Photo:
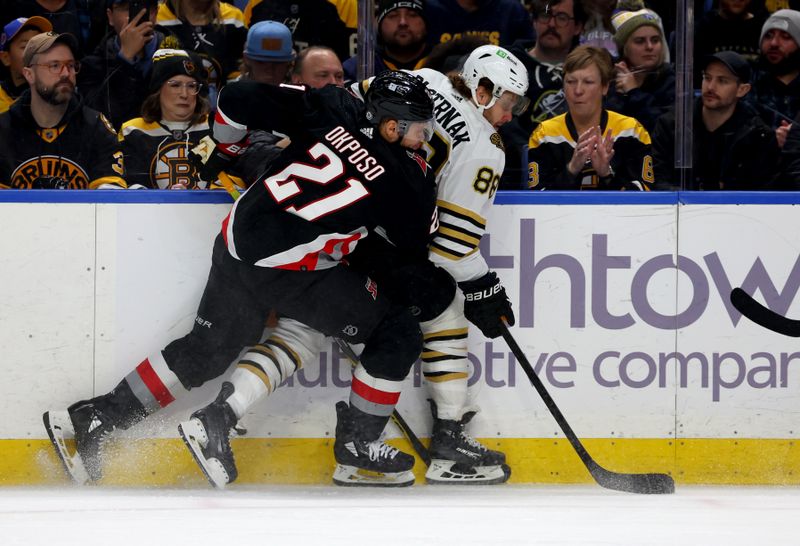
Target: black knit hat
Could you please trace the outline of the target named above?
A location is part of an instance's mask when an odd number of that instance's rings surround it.
[[[164,83],[174,76],[183,75],[193,78],[199,82],[205,84],[207,79],[207,75],[201,59],[198,55],[184,50],[170,49],[158,49],[153,55],[153,62],[149,90],[152,93],[158,91]]]
[[[383,19],[392,11],[402,8],[406,8],[418,12],[425,19],[425,7],[424,0],[381,0],[378,2],[377,15],[377,25],[379,28]]]

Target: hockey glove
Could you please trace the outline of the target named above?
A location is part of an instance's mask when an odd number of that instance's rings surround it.
[[[495,273],[491,271],[476,280],[458,283],[465,297],[464,310],[465,317],[480,330],[488,338],[493,339],[502,336],[501,322],[504,318],[509,326],[514,325],[515,321],[511,304],[504,289]]]

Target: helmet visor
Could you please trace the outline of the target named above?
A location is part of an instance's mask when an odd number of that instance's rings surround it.
[[[527,109],[530,103],[530,99],[526,96],[522,96],[506,91],[502,96],[498,98],[495,104],[504,111],[510,112],[514,115],[520,115]]]
[[[399,120],[398,123],[399,132],[401,137],[405,137],[410,140],[417,140],[420,142],[428,142],[432,137],[434,129],[434,124],[432,119],[428,120],[420,121]]]

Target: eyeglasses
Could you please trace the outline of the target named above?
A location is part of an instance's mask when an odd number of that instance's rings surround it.
[[[555,19],[555,23],[557,27],[563,27],[569,24],[570,21],[574,21],[576,19],[570,16],[563,12],[555,14],[548,12],[537,13],[536,18],[540,23],[545,24],[549,24],[551,19]]]
[[[202,84],[194,81],[190,82],[181,82],[173,80],[166,81],[167,88],[171,91],[175,93],[179,93],[184,87],[190,95],[197,95],[202,88]]]
[[[46,67],[52,75],[60,75],[65,66],[68,72],[77,74],[80,70],[81,66],[79,61],[52,61],[47,63],[32,63],[32,66],[37,66]]]

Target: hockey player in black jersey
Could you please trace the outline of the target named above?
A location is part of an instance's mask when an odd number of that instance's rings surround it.
[[[387,73],[377,80],[363,105],[346,91],[332,86],[312,91],[250,82],[233,83],[221,91],[216,118],[217,159],[246,149],[248,129],[276,130],[288,135],[292,142],[261,180],[256,181],[233,206],[214,245],[211,270],[192,331],[138,364],[110,393],[71,405],[66,411],[44,413],[45,427],[70,476],[80,484],[102,477],[102,444],[114,429],[126,429],[169,404],[181,393],[222,374],[243,348],[257,344],[270,308],[281,315],[275,334],[263,344],[262,358],[240,361],[229,382],[224,383],[217,400],[181,424],[181,434],[212,485],[222,486],[234,480],[237,474],[228,439],[230,431],[254,401],[273,390],[317,351],[322,334],[366,345],[354,377],[349,403],[339,402],[335,456],[340,466],[334,480],[341,484],[360,483],[359,475],[384,475],[383,485],[413,484],[413,457],[384,444],[378,439],[399,397],[400,384],[421,352],[422,340],[418,320],[407,307],[388,300],[377,282],[343,262],[365,238],[384,233],[402,264],[427,263],[427,245],[435,216],[435,186],[429,165],[414,152],[431,133],[433,106],[423,81],[405,73]],[[66,440],[74,435],[77,451],[69,450]]]

